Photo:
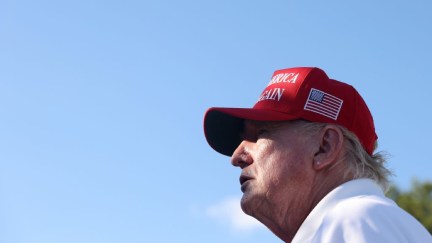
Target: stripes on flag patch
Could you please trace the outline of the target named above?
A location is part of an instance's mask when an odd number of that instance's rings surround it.
[[[312,88],[309,95],[304,108],[306,110],[308,110],[336,120],[338,116],[343,103],[343,100],[322,91]]]

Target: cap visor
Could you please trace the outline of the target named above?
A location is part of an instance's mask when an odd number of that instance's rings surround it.
[[[204,131],[208,144],[216,151],[224,155],[231,156],[242,140],[240,135],[243,130],[244,120],[271,121],[281,121],[298,119],[298,116],[269,110],[248,108],[227,108],[215,107],[207,110],[204,119]]]

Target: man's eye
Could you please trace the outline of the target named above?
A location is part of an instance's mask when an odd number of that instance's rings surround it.
[[[268,130],[264,129],[259,129],[257,132],[257,136],[260,137],[261,137],[267,134],[268,132]]]

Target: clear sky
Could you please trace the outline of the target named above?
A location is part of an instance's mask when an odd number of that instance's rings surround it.
[[[432,180],[432,162],[429,153],[431,132],[432,2],[428,0],[364,1],[304,1],[281,0],[267,1],[225,0],[211,1],[175,0],[128,1],[74,0],[57,1],[2,0],[0,8],[0,243],[123,243],[166,242],[198,243],[207,242],[281,242],[265,228],[243,216],[239,210],[238,201],[241,195],[238,179],[240,171],[229,164],[229,158],[215,153],[206,143],[202,129],[204,111],[211,106],[251,107],[276,69],[299,66],[317,66],[325,70],[330,77],[352,84],[364,97],[374,116],[381,149],[391,154],[388,166],[396,173],[392,181],[403,188],[408,188],[412,179]]]

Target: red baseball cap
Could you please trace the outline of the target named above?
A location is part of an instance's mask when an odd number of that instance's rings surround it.
[[[329,78],[323,70],[315,67],[299,67],[279,70],[275,71],[269,83],[259,97],[255,105],[251,108],[232,108],[214,107],[207,110],[204,119],[204,131],[207,141],[212,148],[223,155],[231,156],[241,142],[240,135],[243,129],[243,120],[272,121],[285,121],[302,119],[313,122],[330,123],[341,125],[345,127],[357,136],[368,154],[372,155],[377,137],[375,131],[373,118],[365,102],[358,92],[350,85]]]

